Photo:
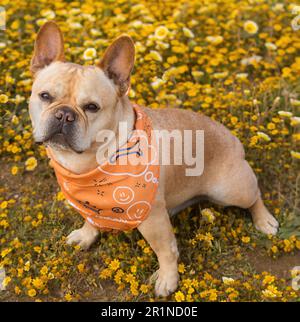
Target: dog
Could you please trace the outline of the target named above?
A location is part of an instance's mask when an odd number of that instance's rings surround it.
[[[34,139],[38,143],[45,144],[58,164],[73,173],[79,175],[94,170],[99,164],[96,157],[97,151],[104,147],[96,141],[98,131],[109,129],[118,136],[117,125],[121,122],[126,122],[128,129],[127,136],[133,130],[135,122],[135,112],[127,94],[130,84],[130,76],[134,66],[135,54],[134,43],[129,36],[123,35],[116,39],[107,49],[98,66],[83,66],[65,61],[63,36],[56,22],[49,21],[41,27],[36,39],[31,64],[31,70],[34,78],[29,103],[29,111],[32,122]],[[258,185],[256,176],[246,160],[243,147],[239,140],[225,127],[202,114],[177,108],[150,109],[145,107],[143,111],[151,121],[154,130],[204,130],[204,169],[201,176],[185,176],[186,165],[160,165],[159,185],[149,215],[136,227],[150,245],[158,258],[159,268],[155,275],[155,292],[157,296],[167,296],[176,290],[178,282],[178,251],[176,241],[170,221],[170,213],[182,208],[202,196],[215,203],[225,206],[235,206],[249,210],[256,228],[266,234],[276,234],[278,227],[277,221],[269,212],[264,205]],[[82,228],[74,231],[67,238],[67,244],[77,244],[84,248],[89,248],[99,235],[99,229],[86,220]],[[159,160],[169,151],[160,151]],[[120,141],[125,139],[120,137]]]

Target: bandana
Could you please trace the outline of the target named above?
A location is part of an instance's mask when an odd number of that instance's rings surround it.
[[[151,120],[142,109],[137,105],[133,105],[136,116],[135,127],[128,139],[126,144],[117,149],[115,153],[103,164],[100,164],[95,170],[82,174],[74,174],[59,164],[53,157],[50,148],[46,149],[50,158],[50,165],[54,168],[57,179],[61,189],[67,200],[89,223],[100,230],[106,231],[111,230],[124,231],[136,228],[140,223],[146,219],[149,214],[157,192],[159,175],[158,151],[156,140],[152,131],[152,127]]]

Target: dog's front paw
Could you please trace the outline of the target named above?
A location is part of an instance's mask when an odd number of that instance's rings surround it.
[[[269,234],[276,235],[279,225],[276,219],[269,213],[265,213],[264,216],[259,217],[254,223],[256,229],[266,234]]]
[[[164,297],[169,295],[175,291],[177,287],[179,278],[179,275],[177,271],[172,271],[164,272],[159,269],[151,276],[150,281],[153,282],[155,281],[155,293],[157,297],[162,296]]]
[[[96,240],[97,234],[87,233],[87,231],[83,228],[72,231],[68,236],[67,235],[66,241],[68,245],[72,245],[75,244],[79,245],[82,249],[88,249],[94,242]]]

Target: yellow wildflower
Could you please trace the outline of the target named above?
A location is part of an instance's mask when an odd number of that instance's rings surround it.
[[[37,161],[35,157],[31,157],[27,159],[25,163],[26,169],[28,171],[32,171],[36,168],[37,164]]]
[[[177,302],[181,302],[185,301],[185,295],[180,291],[179,291],[175,293],[174,297]]]
[[[28,290],[27,294],[31,297],[35,297],[37,293],[35,289],[32,288]]]
[[[86,60],[90,60],[95,58],[97,54],[97,53],[95,48],[88,48],[84,51],[83,55],[83,59]]]
[[[19,169],[17,166],[13,166],[11,169],[11,173],[12,175],[16,175],[18,173]]]
[[[155,29],[155,33],[154,34],[157,39],[161,40],[165,38],[168,34],[169,32],[168,28],[167,28],[164,26],[160,26]]]
[[[4,94],[0,94],[0,104],[4,104],[8,102],[8,96]]]
[[[120,263],[119,260],[116,259],[110,262],[112,263],[109,264],[109,268],[114,271],[115,271],[120,267]]]
[[[259,29],[257,24],[256,23],[256,22],[249,20],[245,22],[243,28],[244,26],[244,30],[249,34],[253,35],[257,33],[258,29]]]

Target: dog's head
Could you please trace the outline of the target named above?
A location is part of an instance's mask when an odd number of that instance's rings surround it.
[[[63,38],[60,30],[54,22],[48,22],[39,30],[35,44],[34,53],[31,63],[31,70],[34,75],[34,80],[29,105],[30,116],[32,121],[35,141],[39,143],[44,143],[64,149],[70,149],[78,153],[86,151],[95,141],[98,132],[104,129],[114,130],[116,117],[118,113],[119,100],[125,95],[129,87],[130,76],[134,63],[134,44],[129,36],[122,36],[116,39],[107,49],[98,66],[83,66],[68,62],[65,63]]]

